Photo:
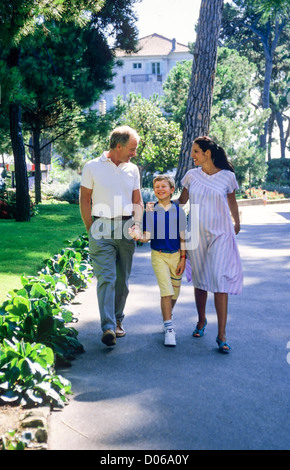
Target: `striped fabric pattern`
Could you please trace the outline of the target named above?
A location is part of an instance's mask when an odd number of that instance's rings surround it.
[[[195,287],[211,292],[221,292],[235,295],[242,293],[243,281],[243,275],[241,262],[227,199],[227,195],[239,187],[234,173],[227,170],[222,170],[215,174],[211,175],[206,174],[200,167],[187,172],[182,181],[183,186],[188,189],[190,205],[198,205],[199,240],[196,248],[188,251],[188,255],[192,268],[192,280]],[[194,211],[190,211],[189,222],[189,230],[191,226],[191,217]]]

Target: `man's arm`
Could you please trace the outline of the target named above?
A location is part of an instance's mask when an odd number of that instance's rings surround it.
[[[80,210],[81,216],[87,231],[88,233],[92,223],[91,207],[92,189],[87,188],[83,186],[80,186],[80,196],[79,200],[80,206]]]
[[[144,206],[140,189],[136,189],[138,190],[134,190],[132,194],[133,212],[134,222],[136,222],[140,224],[142,224]]]
[[[129,233],[131,237],[135,240],[141,240],[143,236],[142,230],[143,214],[144,207],[141,192],[138,188],[138,190],[134,190],[132,194],[133,212],[134,222],[133,226],[129,229]],[[150,241],[144,239],[143,242]]]

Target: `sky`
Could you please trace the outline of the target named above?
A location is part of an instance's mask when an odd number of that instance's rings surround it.
[[[175,38],[178,42],[186,45],[195,40],[195,24],[198,22],[201,0],[142,0],[140,4],[135,4],[135,10],[139,19],[137,23],[137,27],[139,31],[139,38],[156,33],[171,39]]]

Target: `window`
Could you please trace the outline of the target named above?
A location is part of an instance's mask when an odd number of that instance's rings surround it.
[[[152,74],[157,75],[155,74],[160,75],[160,69],[161,71],[160,63],[158,62],[156,63],[152,63]]]
[[[142,67],[142,63],[133,63],[133,69],[141,69]]]

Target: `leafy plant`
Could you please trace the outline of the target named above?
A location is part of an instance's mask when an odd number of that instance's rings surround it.
[[[83,261],[81,252],[69,247],[61,251],[61,253],[56,255],[52,258],[46,260],[46,266],[41,272],[45,274],[65,274],[69,285],[74,286],[78,289],[82,289],[87,287],[87,280],[90,276],[92,272],[92,268],[86,258]]]
[[[69,304],[74,298],[78,291],[87,287],[89,280],[92,275],[92,268],[89,261],[88,240],[85,235],[72,242],[66,242],[70,245],[54,257],[46,261],[46,266],[40,271],[38,276],[21,276],[22,288],[10,291],[7,299],[0,307],[0,403],[20,404],[27,406],[48,403],[52,406],[61,407],[65,402],[65,394],[70,392],[70,383],[54,373],[54,366],[60,364],[70,365],[76,354],[84,352],[84,348],[77,338],[78,332],[68,323],[74,323],[78,321],[77,317],[69,308]]]
[[[22,438],[23,437],[19,437],[15,430],[11,430],[13,431],[8,431],[5,435],[1,436],[3,450],[25,450],[26,444],[27,444],[27,440]]]
[[[0,362],[1,366],[0,377],[0,403],[7,404],[15,404],[25,406],[50,404],[53,407],[63,407],[67,400],[64,394],[71,393],[71,385],[67,380],[60,376],[55,375],[53,368],[54,362],[54,355],[53,351],[42,344],[31,344],[23,341],[19,341],[15,339],[11,341],[5,339],[0,347]]]

